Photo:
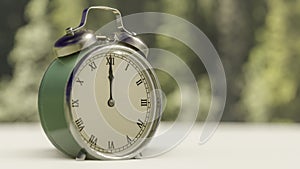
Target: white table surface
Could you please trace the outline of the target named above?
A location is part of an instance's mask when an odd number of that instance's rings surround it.
[[[61,168],[66,169],[94,169],[98,168],[113,169],[124,169],[129,168],[148,169],[152,168],[181,169],[199,168],[208,169],[287,169],[300,169],[300,125],[268,125],[264,124],[260,125],[242,124],[221,124],[212,139],[204,145],[198,145],[199,140],[201,125],[196,125],[193,130],[184,142],[171,151],[161,156],[155,158],[134,160],[112,161],[76,161],[63,155],[55,149],[47,139],[39,124],[35,123],[31,124],[0,124],[0,169],[31,169],[35,168],[44,169],[57,169]]]

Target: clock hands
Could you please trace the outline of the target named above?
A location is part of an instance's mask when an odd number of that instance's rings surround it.
[[[114,79],[112,66],[114,63],[114,61],[112,57],[110,55],[110,57],[105,59],[107,59],[107,64],[109,64],[109,75],[108,77],[110,85],[110,97],[108,101],[108,103],[107,101],[109,107],[113,107],[115,104],[115,102],[112,96],[112,87],[113,79]]]

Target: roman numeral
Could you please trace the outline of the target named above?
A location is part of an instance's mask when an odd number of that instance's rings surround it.
[[[148,103],[147,99],[141,99],[141,106],[147,106],[148,104]]]
[[[77,78],[76,82],[78,83],[82,86],[84,82],[85,81],[83,81],[78,78]]]
[[[78,100],[73,100],[72,98],[71,105],[73,107],[79,107],[79,100],[77,99]]]
[[[108,56],[110,57],[106,57],[106,65],[111,65],[109,64],[114,65],[114,57]]]
[[[138,128],[143,128],[144,126],[144,122],[141,120],[139,118],[137,123],[136,124],[140,127]]]
[[[108,149],[114,149],[114,142],[112,141],[108,141]]]
[[[91,71],[95,70],[97,67],[96,63],[95,62],[91,62],[90,64],[89,62],[89,65],[91,69]]]
[[[80,117],[79,119],[75,120],[75,123],[77,127],[80,132],[84,129],[85,125],[84,127],[83,121]]]
[[[127,71],[129,66],[129,63],[128,63],[125,69],[125,71]]]
[[[141,83],[142,85],[142,79],[139,79],[136,83],[136,84],[138,87]]]
[[[128,144],[130,144],[132,140],[127,134],[126,137]]]
[[[93,135],[91,135],[88,142],[90,145],[90,147],[96,147],[97,143],[97,139],[98,141],[97,137],[96,137]]]

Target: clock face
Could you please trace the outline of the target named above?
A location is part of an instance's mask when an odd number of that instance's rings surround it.
[[[70,111],[70,116],[76,132],[79,137],[79,142],[93,153],[107,158],[122,157],[128,157],[138,152],[141,148],[149,139],[156,127],[156,122],[159,118],[160,114],[160,96],[157,92],[158,87],[158,83],[153,73],[148,65],[144,62],[142,56],[136,53],[126,52],[126,50],[106,50],[100,49],[99,51],[89,54],[85,57],[79,63],[73,74],[71,81],[69,96],[67,100]]]

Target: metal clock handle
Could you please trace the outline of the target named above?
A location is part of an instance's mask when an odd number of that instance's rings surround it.
[[[109,7],[105,6],[94,6],[87,8],[83,11],[81,21],[79,25],[75,28],[70,27],[66,29],[66,33],[69,34],[75,34],[73,33],[83,28],[86,24],[87,18],[89,11],[93,9],[97,9],[109,11],[112,11],[116,18],[116,25],[120,32],[125,32],[131,35],[135,35],[133,33],[125,29],[123,24],[122,17],[120,11],[114,8]]]

